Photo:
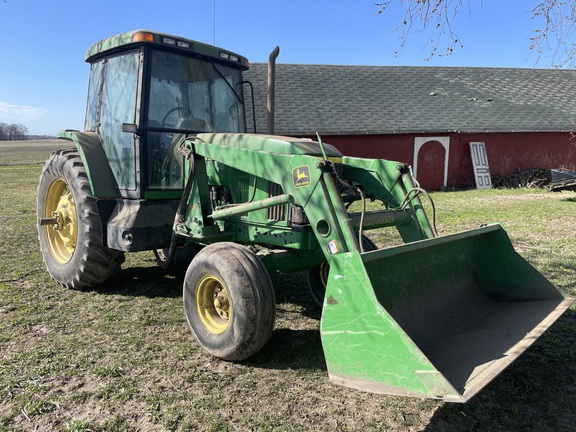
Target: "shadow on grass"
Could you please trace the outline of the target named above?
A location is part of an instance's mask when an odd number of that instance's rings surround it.
[[[122,270],[114,277],[95,291],[103,295],[117,295],[154,298],[172,298],[181,297],[184,278],[186,268],[176,267],[165,270],[158,267],[129,267]]]
[[[307,284],[305,272],[300,272],[288,274],[282,274],[274,272],[270,274],[275,291],[277,305],[281,305],[286,303],[295,305],[299,307],[299,311],[297,313],[309,318],[320,320],[321,312],[321,308],[313,299]]]
[[[465,404],[444,404],[434,414],[425,431],[429,432],[446,431],[500,431],[507,430],[522,431],[526,430],[553,431],[573,431],[576,426],[576,343],[576,311],[569,310],[526,352],[505,371],[470,401]]]
[[[104,295],[142,296],[152,298],[158,297],[173,298],[180,297],[182,293],[186,267],[182,266],[173,266],[166,270],[156,266],[131,266],[122,269],[118,274],[94,291]],[[271,276],[276,296],[277,304],[289,303],[299,306],[301,315],[320,320],[321,308],[313,300],[307,286],[304,273],[295,273],[286,275],[272,272]]]
[[[268,369],[286,370],[290,369],[299,370],[325,371],[326,367],[319,333],[318,329],[306,329],[276,328],[268,342],[259,353],[242,363],[251,366]],[[95,291],[104,296],[119,295],[129,297],[164,298],[181,298],[186,267],[174,267],[164,270],[156,266],[131,266],[122,269],[117,275]],[[278,314],[288,315],[295,322],[302,320],[302,316],[320,321],[321,309],[313,300],[308,290],[304,274],[298,273],[287,275],[274,273],[270,275],[276,292]]]
[[[569,310],[523,355],[467,404],[444,404],[436,411],[425,431],[492,430],[573,430],[576,419],[576,312]],[[325,375],[326,367],[319,330],[315,329],[276,328],[268,342],[259,353],[242,363],[248,366],[273,370],[299,370]],[[134,267],[124,268],[116,277],[97,292],[105,295],[142,296],[150,298],[180,298],[186,268],[174,268],[168,271],[155,267]],[[304,272],[284,276],[276,273],[271,275],[276,292],[279,314],[294,314],[295,322],[300,315],[316,320],[320,320],[321,308],[314,303],[308,291]]]
[[[298,330],[282,328],[274,330],[271,338],[258,354],[243,362],[246,366],[268,369],[283,370],[327,371],[320,336],[319,330]]]
[[[268,369],[285,370],[299,370],[325,372],[326,367],[319,329],[304,329],[276,328],[268,342],[258,354],[245,361],[246,365]],[[319,321],[321,316],[321,308],[313,300],[308,288],[304,272],[284,274],[274,272],[270,275],[274,286],[277,303],[277,312],[289,317],[293,315],[295,323],[301,316]],[[287,310],[284,305],[288,305],[296,310]]]

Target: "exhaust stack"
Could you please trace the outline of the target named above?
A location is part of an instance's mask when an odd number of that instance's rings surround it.
[[[273,135],[274,133],[275,97],[275,77],[276,59],[278,56],[281,49],[277,46],[271,53],[269,57],[268,68],[267,101],[267,135]]]

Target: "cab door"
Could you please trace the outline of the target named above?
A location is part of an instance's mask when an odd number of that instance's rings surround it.
[[[103,81],[101,93],[100,112],[98,131],[103,143],[110,167],[113,173],[119,189],[123,196],[132,196],[138,186],[137,169],[137,137],[132,133],[123,132],[122,128],[123,124],[137,124],[137,115],[136,117],[140,52],[136,50],[105,59]]]

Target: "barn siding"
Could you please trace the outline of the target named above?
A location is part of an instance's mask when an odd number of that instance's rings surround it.
[[[469,143],[476,141],[485,142],[492,176],[509,175],[523,169],[538,168],[548,169],[562,167],[576,170],[576,138],[571,133],[559,132],[512,133],[428,134],[366,135],[326,135],[322,137],[323,141],[334,145],[345,155],[370,158],[380,158],[413,164],[414,156],[414,137],[433,137],[448,136],[450,140],[450,147],[447,184],[448,188],[474,187],[474,178]],[[425,176],[422,187],[436,186],[425,184]]]

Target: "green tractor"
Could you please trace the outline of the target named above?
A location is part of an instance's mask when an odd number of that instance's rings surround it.
[[[330,145],[306,139],[246,133],[242,74],[249,66],[246,58],[229,51],[171,35],[139,30],[109,38],[90,46],[85,60],[91,65],[85,131],[65,130],[58,136],[73,143],[74,150],[57,151],[49,157],[41,174],[38,195],[38,232],[45,265],[55,281],[71,289],[91,289],[107,281],[120,270],[126,252],[154,250],[162,267],[178,260],[188,265],[183,286],[184,310],[194,337],[207,352],[226,361],[240,361],[257,353],[272,336],[275,317],[275,295],[269,272],[306,272],[312,295],[322,305],[321,334],[329,377],[336,383],[372,392],[437,398],[457,402],[467,401],[513,361],[573,303],[514,251],[503,227],[496,223],[453,235],[437,236],[419,197],[424,192],[413,179],[410,167],[398,162],[347,157]],[[404,244],[378,250],[364,233],[383,226],[398,230]],[[377,210],[366,211],[367,200],[378,202]]]

